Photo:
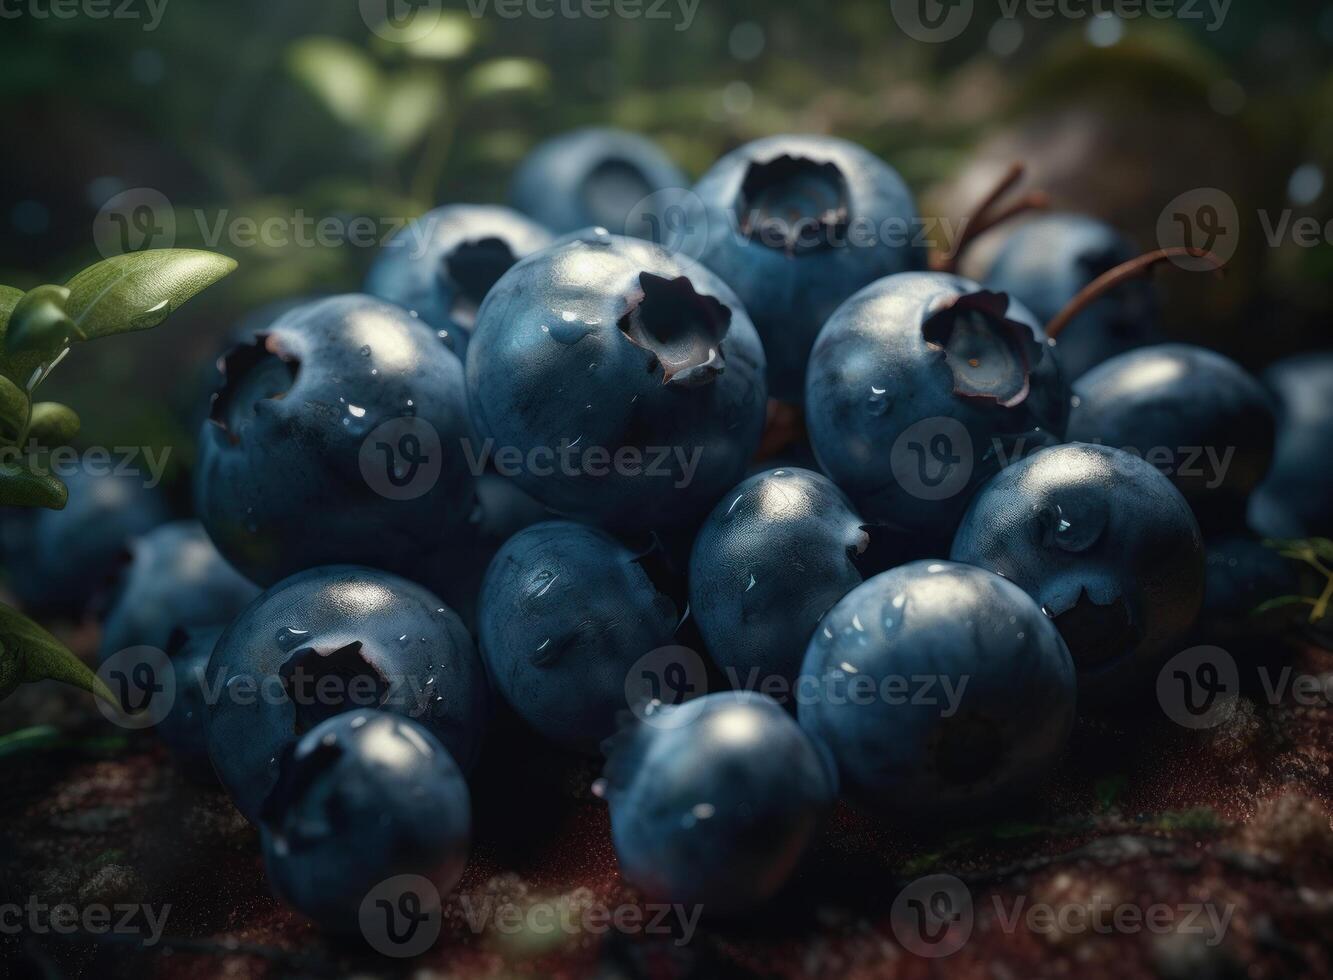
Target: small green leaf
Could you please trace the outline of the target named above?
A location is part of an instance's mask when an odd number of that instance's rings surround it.
[[[550,72],[541,62],[524,58],[499,58],[480,64],[470,72],[465,81],[466,88],[471,95],[478,98],[514,93],[532,93],[544,91],[550,83]]]
[[[35,374],[42,366],[46,359],[41,353],[4,354],[7,344],[8,322],[12,312],[25,295],[22,290],[0,285],[0,372],[20,387],[26,388]]]
[[[342,123],[355,129],[373,125],[373,116],[381,104],[383,81],[380,69],[360,48],[338,38],[321,36],[311,36],[295,41],[287,51],[287,64],[292,75]]]
[[[74,410],[65,405],[53,402],[41,402],[32,406],[27,434],[41,446],[48,448],[68,445],[74,440],[80,430],[80,420]]]
[[[58,510],[63,509],[67,501],[68,491],[62,482],[52,475],[34,473],[18,463],[0,461],[0,506],[43,507]]]
[[[184,303],[234,270],[237,264],[234,259],[211,252],[188,249],[164,249],[143,251],[112,257],[83,270],[66,284],[70,291],[66,311],[74,325],[76,338],[86,340],[156,327]]]
[[[29,424],[31,404],[27,393],[10,379],[0,374],[0,442],[11,445],[16,444],[23,436],[24,430]]]
[[[71,292],[63,286],[43,285],[27,292],[11,312],[5,338],[5,348],[8,353],[33,352],[52,357],[65,347],[74,332],[74,326],[64,308]]]
[[[1313,606],[1317,603],[1314,598],[1296,595],[1284,595],[1263,602],[1253,610],[1250,615],[1255,617],[1280,609],[1298,605],[1305,606]]]
[[[382,142],[390,148],[399,151],[408,149],[420,139],[432,122],[444,109],[443,89],[433,71],[408,69],[398,74],[386,86],[382,110],[377,113],[375,127]]]
[[[476,19],[460,11],[437,11],[434,26],[422,36],[410,36],[403,41],[402,47],[411,57],[441,61],[456,59],[466,54],[477,40],[478,24]]]
[[[14,609],[0,603],[0,697],[7,696],[20,683],[52,679],[89,691],[113,704],[117,703],[113,695],[91,669],[47,631]]]

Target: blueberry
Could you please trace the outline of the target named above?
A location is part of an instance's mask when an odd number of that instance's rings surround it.
[[[823,470],[844,490],[865,517],[899,526],[940,548],[946,547],[967,503],[970,491],[996,472],[1012,455],[1063,437],[1068,411],[1068,391],[1036,319],[1020,304],[965,279],[945,273],[907,273],[883,279],[846,301],[821,332],[811,356],[805,413],[811,442]]]
[[[402,309],[366,296],[347,295],[321,300],[288,312],[252,343],[234,348],[225,359],[226,382],[213,399],[211,418],[201,431],[195,489],[197,512],[224,556],[255,582],[266,586],[300,569],[341,562],[362,563],[410,574],[465,524],[472,510],[472,481],[463,447],[468,428],[461,362]]]
[[[10,589],[26,608],[44,615],[82,615],[112,583],[131,539],[170,519],[166,501],[161,491],[146,488],[143,475],[120,475],[84,467],[56,474],[68,485],[68,502],[62,510],[12,509],[3,520],[4,562]]]
[[[217,641],[223,631],[223,625],[173,630],[164,649],[172,664],[175,684],[173,703],[154,729],[172,754],[182,772],[192,779],[206,783],[214,782],[214,773],[208,752],[207,735],[208,707],[208,663]]]
[[[915,244],[917,214],[912,195],[896,170],[868,151],[845,140],[821,136],[774,136],[750,143],[725,156],[708,171],[695,187],[706,219],[707,244],[700,260],[734,288],[760,331],[768,361],[769,388],[775,397],[799,403],[805,393],[806,364],[817,333],[842,302],[870,283],[893,273],[926,268],[926,252]]]
[[[664,708],[617,736],[609,747],[603,792],[610,809],[612,837],[623,877],[653,900],[699,907],[710,916],[746,913],[772,897],[796,867],[836,792],[836,784],[821,753],[786,711],[770,698],[750,692],[723,692]]]
[[[1097,366],[1074,385],[1073,406],[1067,432],[1070,441],[1106,444],[1140,455],[1159,467],[1185,496],[1205,531],[1243,528],[1249,496],[1267,472],[1273,453],[1275,422],[1269,396],[1259,382],[1232,361],[1212,351],[1188,345],[1172,344],[1143,348],[1120,355]]]
[[[637,205],[660,190],[685,187],[688,179],[657,145],[637,134],[606,128],[585,128],[562,134],[539,145],[520,165],[513,179],[511,199],[514,206],[559,235],[590,226],[601,226],[636,238],[651,238],[653,228],[633,213]]]
[[[762,685],[781,679],[789,690],[796,678],[809,640],[822,616],[844,595],[862,581],[861,562],[869,552],[870,532],[839,489],[823,475],[800,469],[772,469],[749,478],[725,495],[704,523],[695,540],[689,570],[690,608],[714,661],[726,671],[733,686],[773,692]]]
[[[434,209],[393,237],[385,246],[368,273],[365,292],[414,312],[462,357],[482,301],[501,276],[519,260],[551,244],[551,235],[545,229],[508,208],[482,205],[454,205]]]
[[[294,745],[283,760],[281,778],[265,807],[260,825],[266,871],[276,894],[327,931],[351,934],[364,929],[363,906],[378,888],[398,875],[423,876],[442,898],[455,887],[466,865],[471,827],[471,803],[467,785],[455,761],[429,730],[410,719],[364,708],[325,720]],[[431,902],[437,895],[412,893]],[[425,905],[417,911],[426,915],[434,910]]]
[[[1051,322],[1084,287],[1105,273],[1141,254],[1137,248],[1110,225],[1088,216],[1065,213],[1047,213],[1034,218],[1007,238],[985,278],[986,287],[1009,295],[1023,303],[1043,324]],[[1157,305],[1152,283],[1142,278],[1126,282],[1079,314],[1061,334],[1057,351],[1065,376],[1072,381],[1096,365],[1120,353],[1148,343],[1155,328]]]
[[[975,496],[954,540],[951,558],[993,570],[1028,591],[1055,621],[1078,668],[1081,694],[1107,704],[1154,677],[1162,660],[1192,626],[1203,599],[1204,551],[1198,524],[1186,501],[1166,477],[1144,460],[1112,447],[1071,444],[1041,450],[1001,471]]]
[[[306,570],[268,589],[231,624],[218,641],[208,667],[209,682],[219,692],[210,707],[208,750],[221,780],[242,813],[253,821],[274,783],[282,747],[331,716],[357,707],[375,707],[414,718],[441,740],[461,766],[470,767],[477,754],[488,709],[488,690],[482,664],[460,619],[427,590],[395,575],[363,567],[335,566]]]
[[[605,239],[571,241],[520,262],[495,286],[479,316],[467,363],[467,383],[473,423],[481,440],[472,457],[493,457],[498,469],[553,511],[627,532],[685,525],[699,519],[740,478],[761,437],[766,408],[762,348],[753,327],[732,291],[703,267],[645,243],[608,235]]]
[[[1264,381],[1275,397],[1278,416],[1278,430],[1274,460],[1268,477],[1255,492],[1250,505],[1250,523],[1260,534],[1277,538],[1301,538],[1333,535],[1333,352],[1297,356],[1277,362],[1264,373]]]
[[[916,561],[881,574],[856,587],[832,608],[811,640],[802,669],[798,711],[802,727],[829,747],[852,791],[879,810],[907,819],[966,820],[1013,802],[1032,791],[1053,768],[1072,732],[1077,687],[1073,662],[1055,626],[1019,587],[982,569],[946,562]]]
[[[552,518],[551,513],[517,487],[513,480],[494,474],[484,474],[476,480],[477,505],[467,531],[439,551],[431,560],[421,580],[457,612],[470,630],[475,630],[482,579],[489,565],[503,544],[522,529]]]
[[[126,648],[144,646],[164,649],[174,629],[227,625],[259,594],[260,589],[237,572],[218,552],[201,525],[195,521],[178,521],[163,525],[130,542],[131,560],[103,629],[100,656],[102,661]]]
[[[626,684],[630,666],[648,653],[671,644],[680,617],[675,603],[655,583],[648,563],[600,529],[554,520],[520,531],[502,547],[486,573],[480,598],[479,642],[492,683],[520,717],[544,737],[571,748],[591,752],[614,730],[617,712],[627,710]]]

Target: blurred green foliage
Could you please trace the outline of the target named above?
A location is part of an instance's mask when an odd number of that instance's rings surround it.
[[[1246,207],[1288,208],[1287,180],[1303,164],[1333,174],[1332,7],[1314,0],[1268,5],[1232,3],[1221,26],[1186,19],[1126,21],[1109,37],[1088,19],[1003,19],[999,3],[977,0],[967,29],[945,44],[922,44],[903,36],[888,0],[701,0],[686,26],[675,2],[673,19],[503,16],[479,0],[447,0],[432,30],[398,35],[367,21],[357,0],[169,0],[154,30],[142,20],[18,17],[0,22],[0,80],[12,148],[0,157],[0,281],[23,288],[61,280],[96,257],[92,231],[99,208],[121,191],[147,186],[165,195],[174,211],[177,247],[215,248],[241,261],[241,271],[193,305],[175,331],[127,339],[95,364],[73,365],[54,387],[61,400],[80,403],[75,389],[107,402],[108,411],[85,417],[85,441],[174,445],[176,460],[188,459],[188,406],[200,399],[198,366],[212,358],[230,323],[257,305],[289,295],[356,289],[374,250],[369,244],[306,244],[290,241],[297,219],[370,220],[381,233],[441,202],[504,200],[512,166],[541,138],[581,124],[613,124],[654,136],[695,176],[727,149],[755,136],[786,130],[832,132],[862,142],[898,166],[936,214],[962,206],[948,185],[988,141],[1012,133],[1018,147],[1044,153],[1039,122],[1060,112],[1084,113],[1154,172],[1151,181],[1092,157],[1073,166],[1083,182],[1063,191],[1062,202],[1134,224],[1122,201],[1131,198],[1150,216],[1181,191],[1217,179]],[[1261,319],[1279,323],[1284,343],[1318,344],[1333,290],[1333,247],[1267,248],[1242,256],[1237,288],[1204,319],[1218,344],[1252,361],[1263,360]],[[235,241],[212,233],[270,221],[284,240]],[[1333,196],[1322,192],[1299,208],[1327,221]]]

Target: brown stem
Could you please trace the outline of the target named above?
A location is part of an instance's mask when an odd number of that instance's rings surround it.
[[[1189,257],[1204,260],[1212,265],[1212,270],[1221,273],[1224,263],[1207,250],[1190,247],[1174,247],[1159,250],[1145,254],[1113,268],[1096,279],[1079,292],[1046,326],[1047,339],[1055,339],[1070,322],[1087,308],[1111,290],[1126,282],[1146,275],[1161,262],[1180,257]]]
[[[965,221],[958,239],[947,251],[932,256],[931,267],[936,272],[956,273],[963,253],[981,235],[1018,215],[1030,210],[1043,210],[1049,206],[1048,196],[1041,192],[1033,192],[998,211],[993,211],[1001,199],[1011,190],[1024,174],[1025,166],[1020,162],[1014,162],[995,187],[982,201]]]

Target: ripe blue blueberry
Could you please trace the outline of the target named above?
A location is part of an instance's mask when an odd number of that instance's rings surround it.
[[[626,531],[685,525],[699,519],[742,475],[760,440],[766,409],[762,346],[745,312],[731,290],[703,267],[648,243],[608,236],[570,241],[520,262],[498,283],[480,312],[467,363],[468,398],[480,443],[473,448],[474,459],[493,459],[497,469],[554,512]]]
[[[68,502],[62,510],[35,509],[11,510],[3,519],[3,560],[9,587],[26,608],[44,615],[83,615],[113,582],[131,539],[166,521],[170,517],[163,493],[146,488],[144,475],[118,475],[80,468],[59,475],[69,488]]]
[[[560,235],[589,226],[602,226],[620,234],[651,239],[654,229],[635,214],[636,206],[660,190],[686,187],[687,178],[656,144],[637,134],[606,128],[585,128],[562,134],[539,145],[519,166],[510,189],[513,206]]]
[[[1243,528],[1249,496],[1268,470],[1273,453],[1275,423],[1269,395],[1259,382],[1233,361],[1208,349],[1186,345],[1171,344],[1142,348],[1115,357],[1095,367],[1073,386],[1074,399],[1067,434],[1070,441],[1105,444],[1141,455],[1164,472],[1190,503],[1202,527],[1208,531]]]
[[[894,273],[926,268],[926,253],[917,243],[917,214],[912,195],[896,170],[868,151],[845,140],[821,136],[774,136],[750,143],[725,156],[708,171],[695,187],[707,224],[707,244],[700,260],[736,290],[761,334],[768,361],[769,388],[775,397],[799,403],[805,394],[806,364],[818,331],[844,300],[874,281]]]
[[[849,299],[822,329],[811,356],[805,413],[811,442],[823,470],[843,489],[866,518],[903,528],[936,546],[946,547],[973,489],[1001,468],[1012,456],[1063,437],[1070,399],[1058,365],[1036,319],[1020,304],[958,276],[942,273],[908,273],[883,279]]]
[[[650,563],[599,529],[564,521],[551,521],[529,527],[508,540],[493,560],[484,580],[480,602],[479,640],[491,682],[521,718],[547,739],[581,751],[594,751],[615,728],[617,714],[628,709],[626,686],[630,668],[648,653],[671,644],[680,618],[675,602],[653,582]]]
[[[266,871],[276,894],[327,931],[352,934],[364,929],[363,909],[377,887],[398,875],[423,876],[442,898],[455,887],[466,865],[471,827],[471,796],[459,767],[432,733],[409,718],[364,708],[330,718],[309,732],[286,753],[277,786],[266,804],[260,824]]]
[[[223,625],[173,630],[163,650],[170,659],[174,675],[174,698],[169,709],[154,728],[186,776],[199,782],[213,783],[215,776],[208,752],[207,735],[208,709],[208,680],[207,667],[213,650],[223,631]]]
[[[201,525],[195,521],[178,521],[163,525],[130,542],[131,560],[103,628],[100,655],[102,661],[126,648],[144,646],[164,649],[174,629],[228,625],[260,592],[260,588],[242,576],[218,552]]]
[[[1112,447],[1071,444],[1044,449],[1004,469],[977,493],[955,536],[951,558],[994,571],[1023,588],[1052,616],[1076,662],[1081,694],[1107,704],[1149,680],[1193,624],[1204,595],[1204,553],[1201,532],[1186,501],[1166,477],[1144,460]]]
[[[1273,464],[1266,480],[1255,492],[1250,506],[1250,523],[1260,534],[1277,538],[1303,538],[1315,536],[1333,536],[1333,352],[1297,356],[1277,362],[1266,371],[1263,379],[1275,398],[1278,415],[1278,433]]]
[[[726,494],[703,524],[695,540],[689,568],[690,609],[714,662],[727,673],[732,686],[772,693],[783,688],[764,686],[780,679],[788,691],[798,675],[806,647],[821,617],[844,595],[862,581],[862,563],[870,549],[870,532],[839,489],[825,476],[808,470],[780,468],[754,475]]]
[[[519,260],[551,244],[550,232],[509,208],[480,205],[455,205],[435,209],[409,225],[387,242],[368,273],[365,292],[403,307],[415,313],[462,357],[483,299],[503,274]]]
[[[476,478],[477,504],[467,530],[433,556],[420,580],[457,612],[470,631],[475,631],[482,580],[489,565],[503,544],[522,529],[551,518],[551,513],[517,487],[511,479],[488,473]]]
[[[209,752],[221,780],[241,812],[253,821],[273,786],[281,748],[332,715],[361,707],[374,707],[413,718],[439,738],[462,767],[470,767],[477,755],[488,710],[488,690],[483,667],[462,621],[428,590],[395,575],[363,567],[334,566],[305,570],[265,591],[230,625],[218,641],[208,667],[209,682],[216,690],[208,725]]]
[[[708,916],[747,913],[773,896],[793,872],[836,793],[836,781],[820,750],[774,700],[751,692],[724,692],[665,707],[615,737],[609,747],[604,783],[599,786],[609,805],[613,841],[623,877],[652,900],[700,907]]]
[[[986,287],[1009,295],[1023,303],[1044,324],[1054,319],[1084,287],[1115,267],[1138,256],[1141,252],[1112,226],[1088,216],[1065,213],[1050,213],[1037,216],[1014,232],[1003,244],[985,279]],[[1145,279],[1132,279],[1080,312],[1060,335],[1057,353],[1066,377],[1072,382],[1096,365],[1120,353],[1149,342],[1154,331],[1157,312],[1153,285]]]
[[[841,775],[855,792],[878,809],[905,819],[966,819],[1014,801],[1033,790],[1054,767],[1072,730],[1077,686],[1073,662],[1055,626],[1019,587],[982,569],[946,562],[918,561],[879,574],[853,589],[829,612],[811,640],[802,670],[798,712],[802,726],[831,749]]]
[[[321,300],[288,312],[251,343],[236,347],[224,358],[225,383],[214,397],[210,419],[201,432],[194,491],[198,514],[223,555],[252,580],[267,586],[300,569],[341,562],[363,563],[409,574],[465,524],[473,507],[472,480],[463,446],[468,428],[461,362],[402,309],[366,296],[347,295]]]

